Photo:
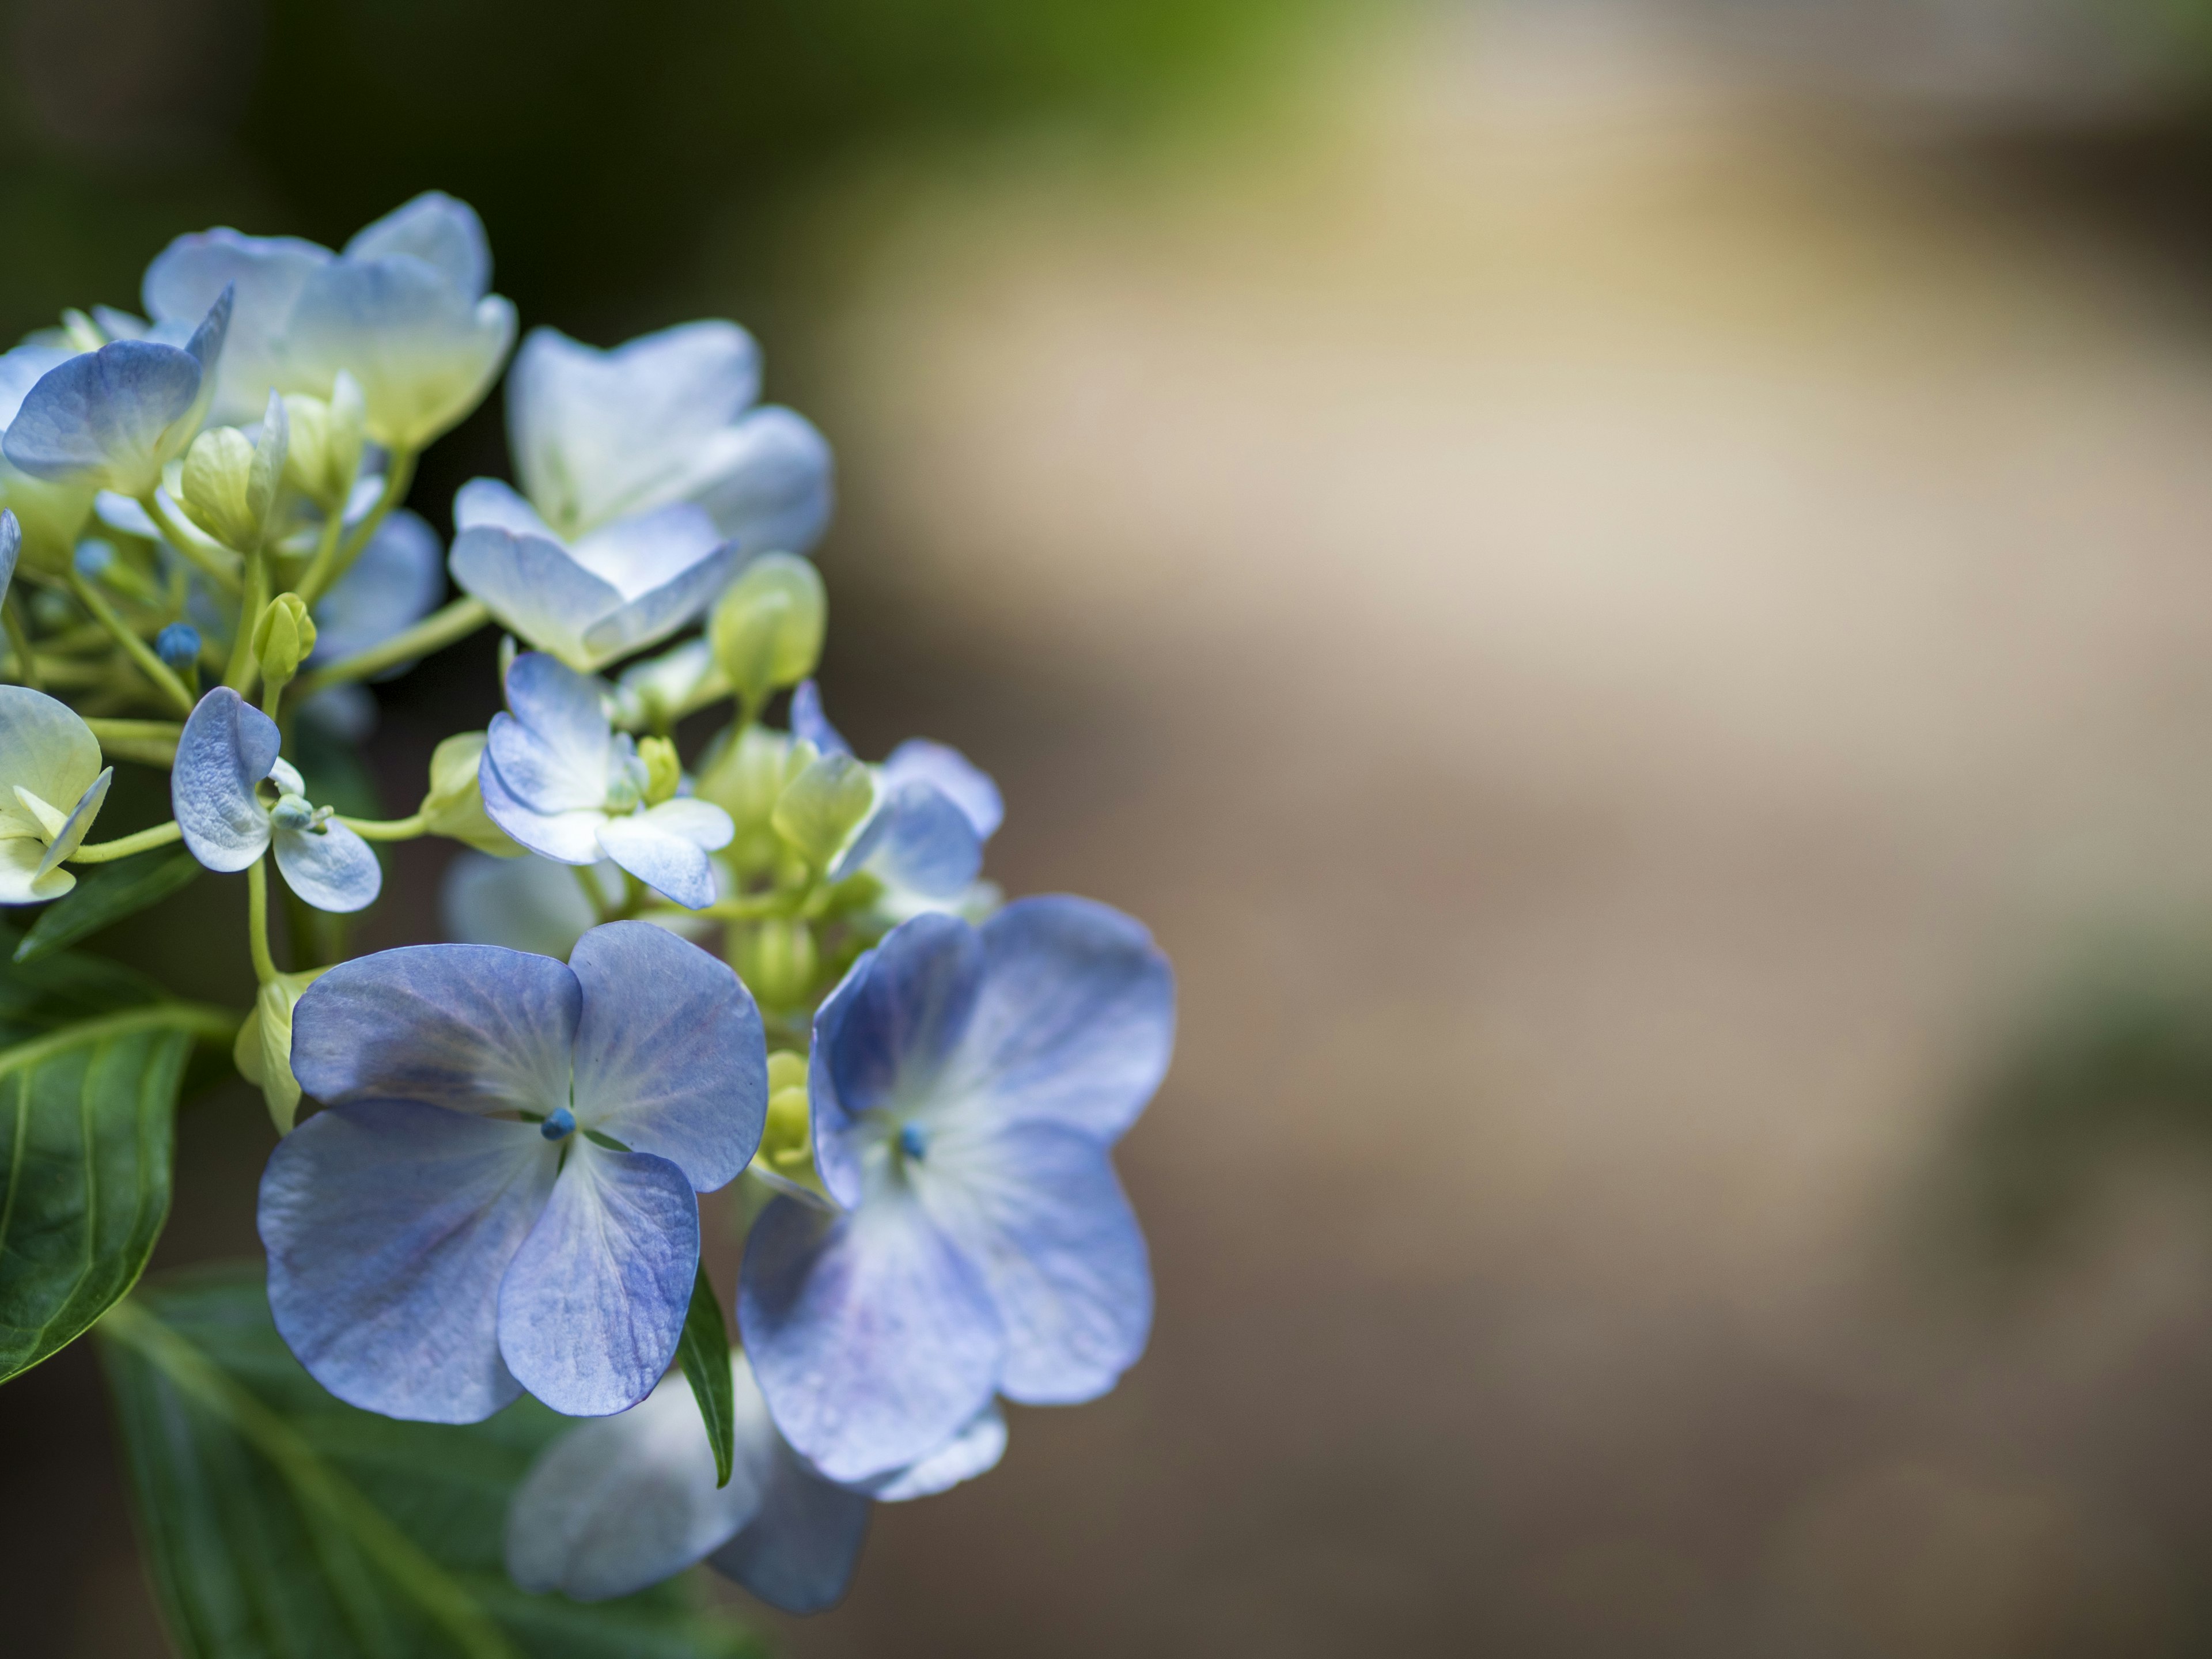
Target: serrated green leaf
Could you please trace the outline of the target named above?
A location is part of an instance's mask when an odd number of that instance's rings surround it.
[[[295,1361],[273,1328],[258,1268],[204,1270],[148,1285],[100,1325],[149,1566],[173,1644],[185,1659],[415,1659],[417,1655],[496,1659],[759,1659],[765,1650],[738,1625],[696,1608],[681,1584],[590,1606],[518,1591],[503,1572],[503,1539],[508,1498],[538,1451],[570,1423],[526,1397],[485,1423],[459,1426],[396,1421],[346,1406],[324,1391]]]
[[[699,1407],[716,1463],[718,1488],[729,1484],[734,1463],[734,1390],[726,1328],[703,1260],[697,1268],[694,1289],[678,1347],[678,1359]]]
[[[166,1218],[170,1197],[174,1113],[184,1067],[196,1036],[216,1036],[226,1017],[195,1005],[155,1002],[51,1032],[0,1051],[0,1382],[36,1364],[83,1333],[139,1276]]]
[[[179,848],[160,848],[125,859],[81,879],[74,890],[43,909],[14,949],[13,962],[21,964],[36,962],[157,902],[186,885],[199,874],[202,867],[189,851]]]

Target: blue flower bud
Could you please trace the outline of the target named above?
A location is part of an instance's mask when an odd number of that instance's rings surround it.
[[[155,654],[165,665],[180,673],[198,665],[202,646],[202,638],[198,629],[190,624],[180,622],[169,624],[160,631],[154,642]]]
[[[910,1121],[902,1125],[898,1137],[898,1146],[901,1152],[907,1159],[918,1161],[926,1158],[928,1144],[927,1133],[918,1124]]]
[[[77,573],[88,580],[96,580],[112,564],[115,556],[113,547],[107,543],[95,539],[88,539],[79,544],[75,551],[74,562]]]
[[[569,1108],[563,1106],[556,1109],[544,1120],[540,1126],[540,1133],[547,1140],[559,1140],[572,1133],[576,1127],[574,1116]]]

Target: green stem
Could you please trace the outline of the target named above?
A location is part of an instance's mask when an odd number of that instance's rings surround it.
[[[240,574],[222,565],[213,551],[174,520],[161,501],[157,491],[150,490],[137,501],[154,520],[172,548],[201,570],[222,592],[235,596],[242,591]]]
[[[311,606],[349,569],[392,509],[404,498],[411,482],[416,458],[411,451],[393,451],[389,459],[384,488],[376,503],[341,544],[331,543],[336,552],[329,558],[319,547],[315,559],[295,591]],[[331,516],[342,521],[343,502]]]
[[[345,826],[368,841],[398,842],[418,838],[429,833],[426,816],[419,812],[407,818],[385,821],[377,821],[337,816],[332,821]]]
[[[102,1333],[135,1350],[182,1395],[219,1419],[272,1467],[302,1507],[319,1513],[350,1536],[367,1557],[452,1640],[466,1659],[521,1659],[514,1646],[466,1590],[343,1475],[331,1467],[296,1428],[219,1367],[190,1340],[133,1299],[128,1297],[110,1308],[100,1322]]]
[[[253,635],[268,602],[268,562],[264,556],[256,555],[247,560],[246,580],[223,683],[243,696],[250,695],[258,673],[258,665],[253,648]]]
[[[265,855],[247,867],[249,946],[258,981],[265,985],[276,978],[278,974],[270,949],[268,934],[268,908],[267,861]]]
[[[180,738],[183,728],[179,722],[146,720],[88,718],[84,722],[97,738],[105,742],[112,738],[130,741],[167,742],[173,745]]]
[[[594,866],[580,865],[569,866],[592,913],[599,921],[604,922],[615,919],[600,890]]]
[[[67,860],[73,863],[99,863],[114,860],[179,841],[182,837],[179,825],[173,820],[143,831],[100,843],[82,844]]]
[[[476,599],[465,597],[453,601],[404,631],[365,651],[321,668],[295,682],[295,696],[303,699],[332,685],[361,680],[396,665],[432,653],[466,636],[491,620],[489,611]]]
[[[16,676],[23,684],[35,690],[40,688],[41,681],[36,658],[22,619],[17,596],[11,592],[0,592],[0,623],[4,623],[5,632],[15,661]]]
[[[67,581],[80,602],[123,647],[126,653],[158,690],[174,702],[181,713],[190,714],[195,701],[175,673],[159,659],[149,646],[128,626],[105,598],[72,566],[67,572]]]
[[[330,579],[330,571],[337,556],[343,533],[343,498],[338,508],[327,514],[314,554],[294,589],[313,603],[312,596],[319,598]]]

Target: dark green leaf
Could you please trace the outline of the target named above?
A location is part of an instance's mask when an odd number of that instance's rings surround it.
[[[527,1398],[483,1424],[462,1426],[400,1422],[356,1409],[331,1397],[299,1367],[273,1328],[258,1268],[210,1269],[148,1285],[100,1325],[148,1563],[175,1645],[185,1659],[414,1659],[417,1655],[491,1659],[758,1659],[764,1650],[738,1625],[696,1608],[681,1583],[590,1607],[517,1590],[503,1573],[502,1547],[507,1498],[538,1450],[571,1424]]]
[[[15,963],[11,956],[18,938],[12,930],[0,925],[0,1046],[12,1045],[76,1023],[139,1007],[157,999],[161,992],[153,981],[118,963],[87,954],[64,954],[32,965]]]
[[[717,1487],[726,1486],[732,1475],[734,1456],[734,1393],[726,1328],[703,1260],[699,1267],[677,1355],[706,1425],[718,1470]]]
[[[25,964],[49,956],[168,896],[198,877],[202,867],[189,851],[173,848],[155,849],[123,860],[82,878],[72,891],[45,908],[14,949],[13,961]]]
[[[0,1052],[0,1381],[34,1364],[81,1334],[137,1279],[166,1218],[171,1188],[173,1118],[183,1069],[196,1035],[215,1036],[223,1017],[192,1005],[156,1001],[32,1038]]]

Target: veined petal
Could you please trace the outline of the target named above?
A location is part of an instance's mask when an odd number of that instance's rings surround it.
[[[380,644],[420,620],[444,600],[446,587],[443,551],[434,531],[417,514],[401,507],[389,514],[351,568],[330,589],[313,610],[318,638],[310,660],[317,665],[338,660]]]
[[[448,559],[450,572],[457,586],[483,602],[501,623],[532,645],[551,653],[573,667],[591,667],[595,659],[584,643],[586,632],[623,607],[623,597],[615,588],[584,568],[558,543],[534,537],[519,537],[493,525],[479,524],[458,533]]]
[[[760,1599],[790,1613],[823,1612],[842,1598],[865,1537],[872,1504],[867,1497],[823,1480],[807,1467],[775,1431],[757,1384],[741,1355],[736,1357],[734,1415],[742,1443],[754,1441],[764,1425],[769,1452],[766,1485],[754,1518],[708,1559],[717,1571],[741,1584]]]
[[[986,1272],[1005,1330],[1006,1346],[1000,1390],[1010,1398],[1030,1404],[1076,1403],[1104,1395],[1143,1352],[1149,1332],[1153,1301],[1148,1257],[1140,1229],[1113,1171],[1106,1146],[1078,1129],[1051,1123],[1020,1123],[992,1133],[948,1130],[933,1137],[915,1184],[931,1215]]]
[[[12,511],[0,510],[0,600],[4,600],[18,562],[22,538],[21,522]]]
[[[529,1112],[543,1115],[568,1103],[571,1055],[581,1000],[576,978],[565,964],[546,957],[489,946],[452,945],[402,947],[341,963],[322,976],[302,996],[295,1012],[293,1066],[303,1089],[330,1104],[371,1097],[422,1100],[465,1113]]]
[[[1043,896],[1015,901],[980,929],[987,964],[984,984],[956,1059],[945,1069],[941,1097],[950,1112],[978,1114],[991,1120],[1060,1122],[1110,1142],[1135,1121],[1164,1076],[1173,1047],[1176,988],[1170,964],[1140,924],[1108,906],[1067,896]]]
[[[506,691],[512,714],[495,716],[488,732],[486,753],[507,789],[538,812],[553,812],[605,806],[610,786],[611,729],[603,705],[603,686],[544,653],[533,652],[520,655],[507,672]]]
[[[822,1474],[841,1482],[861,1481],[912,1463],[943,1445],[979,1412],[994,1393],[1006,1346],[997,1310],[981,1271],[908,1195],[893,1192],[834,1218],[787,1198],[776,1198],[752,1229],[741,1267],[738,1311],[744,1344],[775,1422],[787,1441]]]
[[[648,812],[605,817],[597,826],[597,843],[605,854],[657,892],[685,908],[697,909],[713,902],[717,892],[712,862],[696,840],[656,823]]]
[[[0,354],[0,432],[13,422],[30,390],[48,373],[82,354],[70,347],[24,343]]]
[[[414,257],[438,271],[463,297],[472,301],[483,297],[489,287],[492,260],[482,221],[470,205],[438,190],[423,192],[357,233],[343,251],[346,258],[366,260],[404,254]]]
[[[908,739],[894,749],[881,767],[885,783],[894,791],[911,782],[928,783],[958,805],[981,840],[988,841],[1004,821],[1003,799],[994,781],[956,749],[926,739]]]
[[[811,423],[789,409],[769,405],[719,434],[696,455],[683,489],[685,496],[704,508],[721,535],[732,539],[746,555],[771,550],[805,553],[818,541],[830,518],[832,505],[832,459],[829,445]]]
[[[289,888],[311,906],[327,912],[343,914],[361,910],[374,902],[380,890],[381,868],[373,849],[352,830],[333,820],[318,830],[276,828],[273,832],[274,855],[279,870]]]
[[[575,1134],[568,1139],[566,1161],[543,1214],[516,1254],[499,1294],[501,1352],[513,1373],[532,1394],[565,1414],[599,1416],[625,1411],[647,1395],[672,1359],[690,1303],[699,1255],[698,1206],[693,1189],[677,1164],[645,1152],[607,1151]]]
[[[163,464],[192,434],[181,428],[193,410],[203,376],[199,360],[179,348],[140,341],[121,341],[68,360],[34,384],[0,446],[9,461],[26,473],[49,482],[80,481],[131,495],[141,495],[158,483]]]
[[[258,417],[270,390],[283,378],[273,347],[308,276],[334,258],[326,247],[293,237],[248,237],[226,227],[178,237],[149,264],[143,282],[143,299],[150,316],[163,323],[187,322],[203,316],[228,285],[235,287],[235,305],[218,373],[210,418],[223,423],[245,424]]]
[[[61,829],[56,833],[39,866],[36,878],[45,878],[65,860],[74,855],[84,841],[106,796],[112,777],[112,767],[102,770],[77,801]]]
[[[912,1113],[931,1103],[940,1071],[961,1042],[982,988],[986,956],[975,930],[949,915],[927,915],[900,925],[852,972],[850,993],[840,998],[835,1024],[817,1029],[824,1036],[837,1099],[843,1112],[855,1117],[874,1111]],[[826,1135],[845,1132],[845,1126],[820,1121],[816,1126]]]
[[[496,1307],[501,1279],[553,1188],[558,1153],[531,1125],[495,1121],[408,1100],[340,1104],[309,1118],[276,1146],[261,1182],[258,1231],[268,1252],[270,1304],[279,1331],[307,1371],[338,1398],[365,1409],[417,1421],[473,1422],[491,1415],[520,1393],[498,1349]]]
[[[864,1484],[864,1489],[879,1502],[899,1502],[936,1495],[989,1471],[1002,1459],[1007,1439],[1007,1429],[1003,1413],[994,1400],[943,1447],[907,1468]]]
[[[868,847],[864,864],[891,884],[931,898],[946,898],[964,891],[977,878],[982,863],[982,842],[970,818],[960,805],[931,782],[912,780],[886,788],[882,811],[886,822],[878,836],[861,838]]]
[[[217,687],[203,696],[187,720],[180,737],[172,775],[173,810],[186,847],[204,866],[221,872],[237,872],[253,863],[269,846],[271,832],[269,814],[256,793],[256,787],[277,764],[281,738],[276,723],[228,687]]]
[[[488,817],[517,842],[544,857],[572,866],[595,865],[606,857],[597,834],[607,819],[601,809],[580,808],[550,813],[537,813],[506,788],[488,748],[479,765],[479,791]],[[505,716],[495,716],[494,727]]]
[[[76,712],[55,698],[22,686],[0,684],[0,837],[12,835],[34,836],[43,848],[49,829],[16,799],[13,787],[20,785],[44,800],[55,804],[76,801],[101,772],[100,743]]]
[[[635,1151],[654,1153],[678,1165],[698,1192],[713,1191],[733,1179],[750,1160],[761,1138],[767,1094],[766,1055],[762,1022],[753,998],[726,964],[656,927],[641,921],[618,921],[594,928],[582,935],[569,961],[583,996],[574,1060],[574,1109],[579,1126],[599,1130]]]

